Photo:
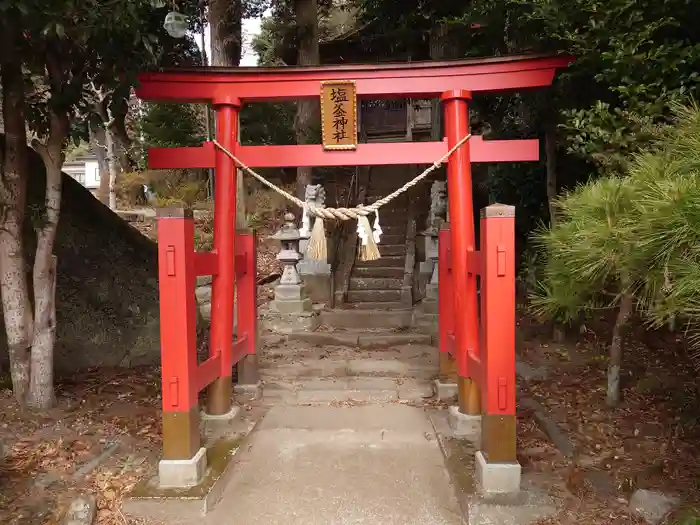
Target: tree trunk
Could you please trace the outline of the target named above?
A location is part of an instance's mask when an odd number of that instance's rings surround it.
[[[438,22],[431,30],[429,44],[429,52],[431,60],[436,61],[446,58],[446,46],[447,24]],[[433,98],[431,104],[431,140],[439,142],[442,138],[442,107],[439,98]]]
[[[212,66],[237,67],[240,63],[242,52],[242,26],[243,6],[241,0],[210,0],[208,17],[211,33],[211,58]],[[242,170],[236,169],[236,178],[237,195],[236,204],[236,228],[246,228],[248,224],[245,206],[245,200],[246,184]],[[205,118],[209,119],[208,110]]]
[[[42,158],[46,169],[45,213],[41,224],[34,225],[38,236],[33,272],[34,304],[34,334],[31,355],[31,378],[28,405],[35,409],[45,410],[51,408],[55,401],[53,381],[53,367],[56,326],[55,307],[56,260],[53,251],[60,214],[62,187],[63,148],[68,136],[69,128],[68,116],[51,111],[50,132],[45,145],[35,142],[34,146]]]
[[[29,352],[32,335],[32,318],[24,256],[22,230],[24,216],[28,170],[27,157],[27,142],[24,109],[24,83],[21,61],[16,51],[17,29],[19,25],[10,20],[11,15],[7,13],[4,19],[0,17],[0,48],[4,127],[5,134],[4,171],[0,186],[0,289],[10,362],[10,369],[14,395],[21,405],[25,404],[29,388],[30,372]]]
[[[128,100],[124,102],[124,107],[118,106],[117,109],[112,111],[113,121],[111,128],[117,160],[117,166],[119,169],[119,173],[128,173],[132,172],[136,169],[137,165],[131,155],[131,151],[132,141],[128,134],[125,123],[126,116],[128,112]]]
[[[618,313],[614,327],[610,349],[609,361],[607,377],[607,397],[606,401],[609,406],[616,406],[620,400],[620,375],[622,355],[624,330],[633,308],[633,295],[625,291],[622,296]],[[622,280],[624,285],[626,280]]]
[[[116,152],[114,136],[111,124],[106,127],[106,153],[108,168],[108,204],[110,209],[115,210],[117,209],[116,189],[117,175],[119,169]]]
[[[320,61],[318,15],[318,0],[295,0],[294,5],[297,28],[298,43],[297,64],[301,66],[308,65],[318,65]],[[294,125],[297,144],[307,144],[313,141],[312,131],[314,122],[318,120],[319,111],[318,100],[302,100],[297,103],[297,111]],[[300,199],[304,198],[306,185],[312,184],[312,167],[298,167],[296,183],[297,189],[297,195]]]
[[[109,165],[107,160],[106,141],[106,133],[103,125],[90,125],[90,138],[93,145],[93,149],[97,158],[100,176],[99,185],[97,192],[97,199],[107,206],[109,202]]]
[[[550,218],[550,228],[555,228],[557,223],[556,198],[558,193],[557,176],[557,163],[556,152],[557,148],[556,137],[556,128],[548,122],[545,133],[545,147],[546,189],[547,201]],[[556,343],[564,343],[566,336],[565,328],[559,324],[555,323],[553,330],[553,338]]]
[[[555,201],[558,193],[557,188],[557,180],[556,137],[556,132],[550,125],[545,133],[546,174],[546,189],[551,228],[556,227],[557,218]]]
[[[211,34],[211,60],[213,66],[238,66],[242,55],[242,20],[243,10],[241,0],[210,0],[209,5],[208,18]]]

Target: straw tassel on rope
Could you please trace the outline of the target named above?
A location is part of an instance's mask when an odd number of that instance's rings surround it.
[[[372,228],[366,215],[360,215],[358,218],[358,224],[357,231],[360,242],[359,253],[359,259],[362,261],[370,261],[380,259],[380,254]]]
[[[213,144],[227,155],[238,166],[265,186],[281,195],[291,202],[304,209],[307,221],[309,215],[313,215],[315,219],[307,252],[312,258],[323,260],[327,259],[327,250],[325,234],[324,219],[349,220],[357,219],[357,232],[361,242],[359,254],[361,260],[366,261],[380,259],[380,254],[377,244],[382,233],[379,223],[378,213],[379,208],[387,204],[416,185],[438,168],[458,149],[464,145],[471,138],[472,134],[467,134],[453,146],[439,159],[417,176],[393,192],[366,208],[359,206],[355,208],[330,208],[311,206],[283,189],[275,185],[253,170],[217,141],[213,140]],[[376,213],[374,231],[371,227],[367,215],[371,213]],[[303,221],[302,230],[308,233],[308,222]]]
[[[327,242],[323,217],[317,215],[315,217],[308,246],[307,253],[312,259],[327,262]]]

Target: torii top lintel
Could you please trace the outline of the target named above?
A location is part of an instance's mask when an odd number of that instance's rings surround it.
[[[416,98],[433,98],[448,90],[463,89],[474,93],[533,88],[551,85],[557,69],[567,67],[573,60],[567,56],[515,56],[504,57],[425,62],[266,68],[251,67],[223,68],[207,67],[144,73],[139,76],[140,85],[136,90],[138,96],[146,101],[207,102],[211,103],[278,101],[319,97],[319,82],[331,80],[353,80],[356,84],[357,96],[366,98],[399,97]]]

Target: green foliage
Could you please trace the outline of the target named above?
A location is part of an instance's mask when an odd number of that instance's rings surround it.
[[[521,239],[526,239],[530,233],[542,222],[548,220],[548,210],[546,202],[545,173],[543,166],[537,165],[503,163],[489,166],[489,171],[485,183],[490,202],[497,202],[508,203],[516,206],[516,236]]]
[[[293,103],[261,103],[247,104],[242,108],[240,117],[241,143],[248,145],[273,145],[296,144],[293,125],[297,106]]]
[[[541,229],[535,236],[535,245],[546,254],[543,280],[531,298],[534,311],[540,317],[567,323],[573,323],[597,308],[614,305],[619,298],[622,291],[633,291],[638,268],[634,246],[636,240],[631,234],[633,224],[629,220],[633,213],[634,187],[629,180],[614,176],[599,179],[582,186],[559,200],[557,204],[560,214],[555,229]]]
[[[165,206],[174,205],[192,207],[200,207],[206,200],[206,178],[201,170],[183,170],[147,170],[123,174],[119,177],[117,185],[117,196],[118,200],[131,206],[138,205],[143,193],[143,184],[148,185],[158,198],[158,206]]]
[[[536,244],[546,253],[541,288],[532,297],[534,310],[543,318],[571,322],[597,308],[614,305],[623,290],[634,295],[639,309],[653,325],[660,326],[678,318],[687,325],[697,344],[700,325],[700,108],[695,105],[685,107],[676,103],[671,105],[675,119],[675,125],[659,129],[653,143],[629,161],[625,177],[610,175],[584,185],[559,200],[561,215],[556,228],[540,230],[535,236]]]
[[[467,32],[480,46],[472,46],[486,52],[563,52],[575,56],[576,61],[569,70],[562,73],[556,96],[544,102],[550,106],[555,103],[562,112],[562,130],[570,151],[603,165],[604,169],[624,169],[624,156],[645,146],[652,137],[647,131],[657,123],[666,123],[672,103],[700,95],[700,79],[697,72],[700,65],[700,36],[695,23],[700,15],[700,4],[683,0],[669,0],[658,2],[631,2],[627,0],[476,0],[458,21],[466,25],[480,24],[483,30]]]
[[[258,57],[261,65],[268,66],[296,65],[299,36],[299,28],[296,23],[294,0],[279,0],[271,2],[272,14],[263,20],[260,34],[253,39],[252,46]],[[347,0],[318,0],[318,8],[319,37],[320,41],[326,41],[350,29],[354,24],[354,14],[356,10],[354,2]]]
[[[46,137],[49,131],[49,115],[51,109],[61,115],[69,115],[70,133],[76,144],[88,140],[88,124],[91,119],[102,120],[96,113],[97,102],[103,99],[114,109],[125,104],[138,72],[160,65],[191,63],[193,42],[191,38],[181,40],[171,39],[161,26],[167,9],[154,9],[149,0],[100,0],[92,1],[56,0],[48,1],[22,0],[10,2],[0,2],[0,12],[12,13],[23,27],[23,38],[16,51],[21,55],[28,75],[27,118],[30,128],[40,137]],[[187,0],[178,3],[180,10],[192,15],[198,11],[197,1]],[[198,17],[191,17],[193,30],[197,25]]]
[[[206,139],[205,132],[205,123],[206,115],[204,106],[189,104],[163,103],[148,103],[142,117],[139,121],[139,127],[146,148],[155,147],[179,147],[200,145]]]

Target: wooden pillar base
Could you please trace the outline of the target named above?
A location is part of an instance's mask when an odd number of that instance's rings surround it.
[[[472,379],[470,383],[468,409],[468,415],[481,415],[481,394],[478,382]]]
[[[459,410],[462,414],[475,416],[481,414],[481,405],[479,388],[477,382],[469,378],[459,377],[458,380],[458,400]]]
[[[207,414],[215,416],[224,415],[230,412],[232,405],[232,376],[227,376],[218,378],[209,385],[207,393]]]
[[[188,412],[163,412],[162,418],[163,422],[163,460],[184,460],[193,458],[198,452],[201,446],[199,419],[199,407],[195,406]]]
[[[516,417],[513,415],[494,415],[484,414],[482,417],[482,425],[481,448],[489,463],[505,463],[517,461],[516,450]]]

